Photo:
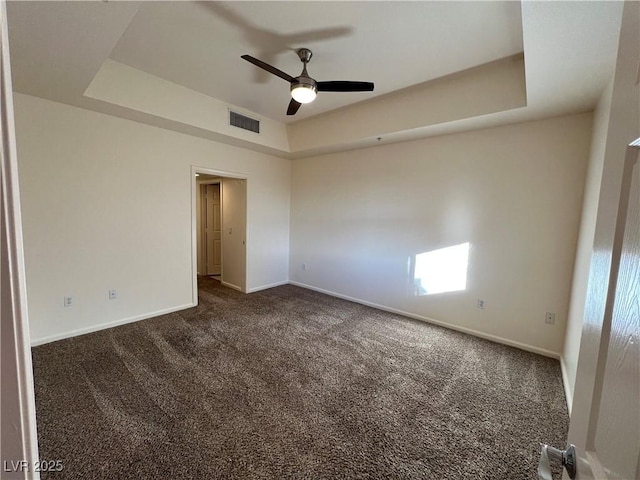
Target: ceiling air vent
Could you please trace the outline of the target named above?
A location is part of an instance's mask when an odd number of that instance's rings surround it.
[[[231,126],[233,126],[250,131],[257,133],[260,133],[260,123],[258,120],[251,118],[230,110],[230,116],[229,120]]]

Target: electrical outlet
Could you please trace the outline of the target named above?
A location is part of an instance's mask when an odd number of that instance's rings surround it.
[[[477,308],[480,309],[484,309],[485,307],[485,301],[482,299],[478,299],[477,302]]]
[[[112,299],[116,299],[117,297],[117,293],[115,289],[110,289],[108,293],[108,296],[110,300]]]
[[[72,296],[65,296],[63,302],[64,307],[68,307],[73,306],[74,302],[74,300]]]
[[[545,323],[548,324],[553,325],[555,324],[555,320],[556,318],[555,313],[551,312],[546,312],[545,317]]]

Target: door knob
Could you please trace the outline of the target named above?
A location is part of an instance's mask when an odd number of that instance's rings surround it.
[[[576,475],[576,460],[575,445],[568,445],[564,451],[545,444],[540,444],[540,460],[538,470],[539,480],[552,480],[550,468],[550,460],[561,463],[565,468],[570,478],[574,479]]]

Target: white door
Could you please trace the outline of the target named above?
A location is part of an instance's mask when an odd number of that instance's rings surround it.
[[[247,218],[246,211],[247,181],[243,179],[222,178],[222,234],[223,238],[222,261],[222,271],[221,282],[226,285],[241,291],[245,291],[246,285],[246,224]]]
[[[593,384],[591,395],[574,397],[569,443],[585,447],[577,450],[578,461],[576,480],[629,480],[640,479],[640,165],[638,161],[640,148],[630,146],[627,153],[609,272],[609,281],[600,340],[594,349],[582,348],[578,365],[578,377],[585,374]]]
[[[211,184],[205,186],[205,200],[204,204],[205,216],[205,233],[204,237],[205,247],[205,253],[206,275],[220,275],[222,259],[221,254],[221,201],[220,184]]]

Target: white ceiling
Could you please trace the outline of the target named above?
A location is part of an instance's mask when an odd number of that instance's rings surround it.
[[[293,120],[284,114],[290,99],[288,82],[265,72],[240,58],[244,54],[250,54],[294,76],[301,72],[303,66],[294,51],[300,48],[310,48],[314,54],[307,70],[316,80],[359,80],[375,82],[374,95],[383,94],[514,54],[522,52],[522,33],[519,2],[436,3],[432,2],[210,2],[146,4],[142,6],[110,55],[112,59],[205,94],[280,121]],[[302,108],[296,120],[371,97],[372,93],[322,93],[315,102]]]
[[[614,67],[621,10],[620,2],[529,2],[459,1],[289,2],[7,2],[14,90],[83,107],[87,101],[82,94],[107,58],[281,122],[295,121],[525,51],[528,108],[555,114],[592,109]],[[287,82],[264,72],[239,57],[245,53],[261,59],[296,77],[302,66],[294,51],[301,47],[311,48],[314,53],[308,72],[318,80],[349,80],[374,81],[374,93],[321,93],[314,103],[304,106],[295,117],[285,117],[289,97]]]

